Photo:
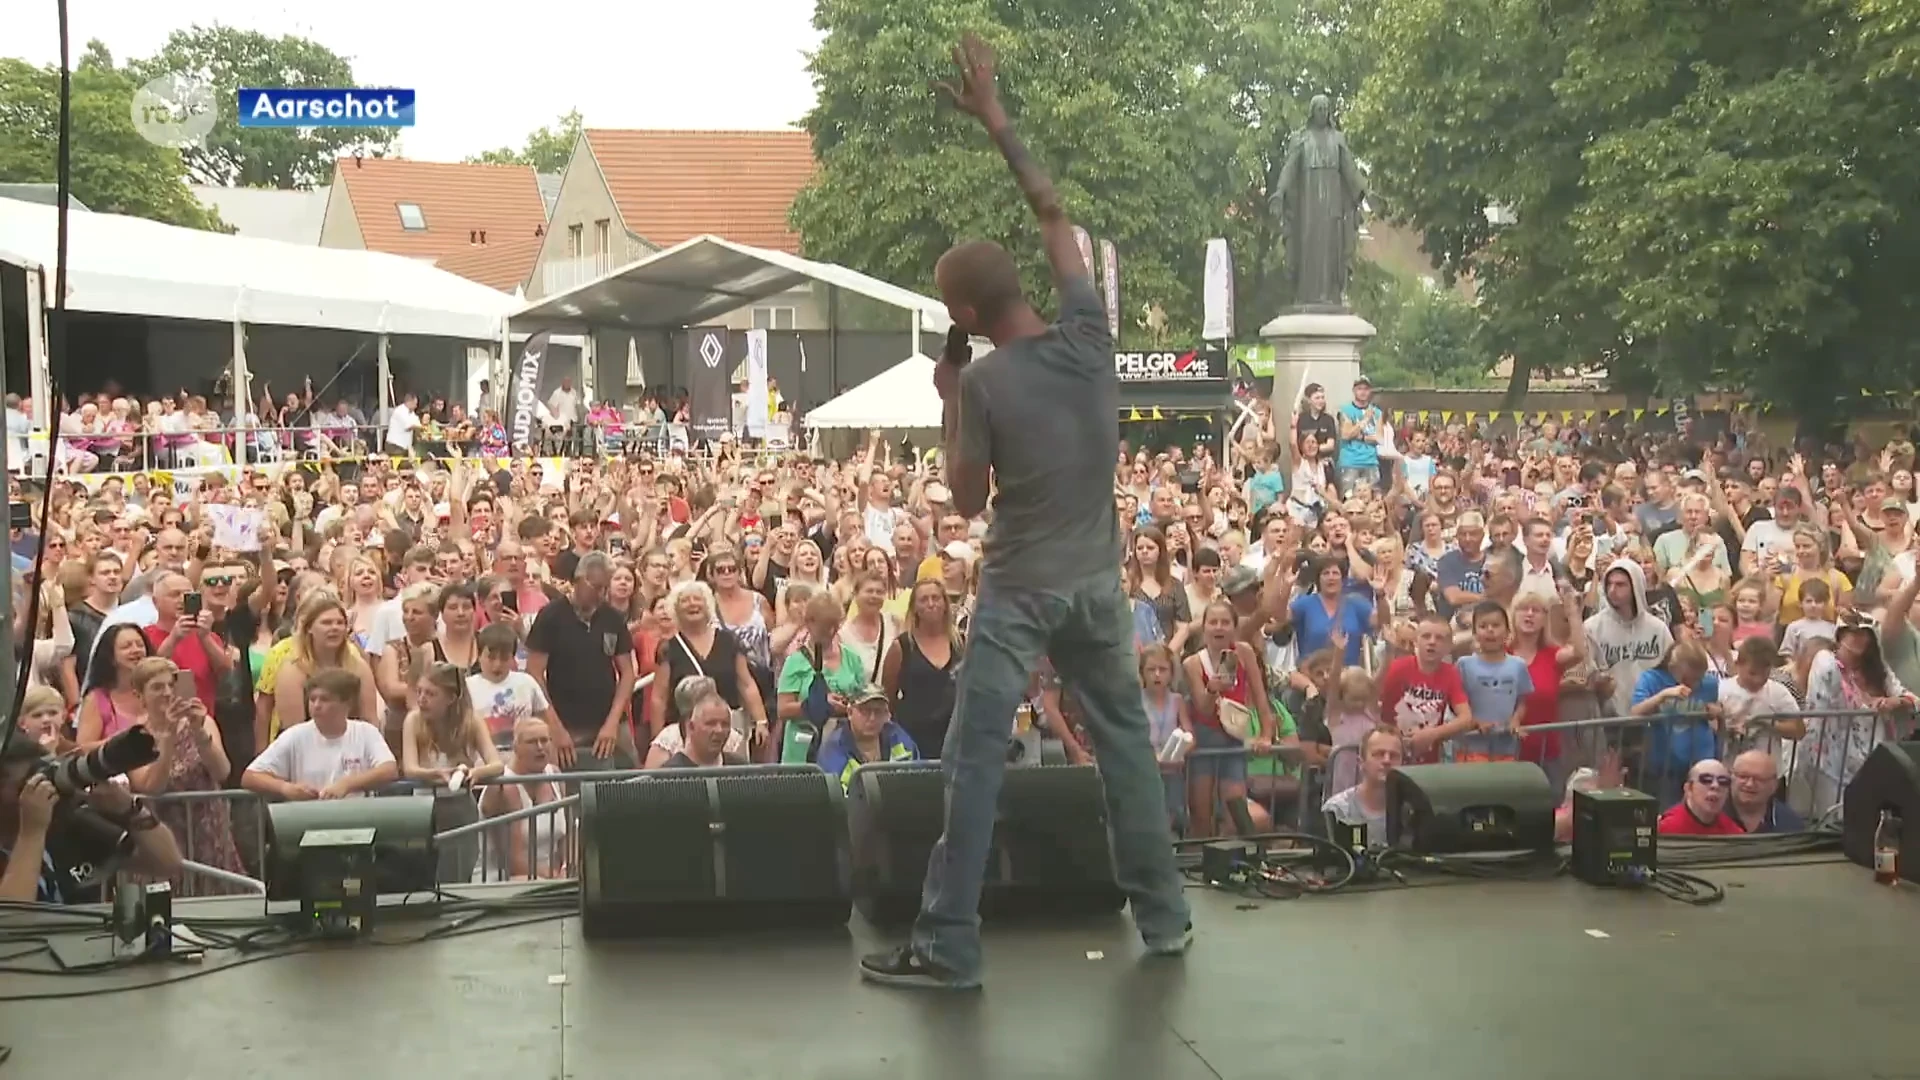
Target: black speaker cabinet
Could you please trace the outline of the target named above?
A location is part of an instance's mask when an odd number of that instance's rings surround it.
[[[1094,766],[1009,767],[1005,772],[980,905],[983,919],[1004,919],[1024,916],[1113,913],[1126,903],[1116,882],[1102,784]],[[885,928],[910,922],[917,912],[930,854],[944,827],[944,784],[937,761],[868,764],[855,771],[849,786],[849,818],[853,849],[855,905],[871,923]]]
[[[434,799],[397,796],[267,804],[269,834],[264,878],[269,902],[301,900],[302,842],[307,833],[370,828],[374,830],[373,853],[374,877],[378,895],[435,894],[437,861],[433,822]]]
[[[582,791],[580,814],[582,933],[588,937],[667,937],[773,928],[843,928],[851,915],[847,824],[841,783],[812,764],[659,771],[637,780],[587,784]]]
[[[1920,882],[1920,741],[1884,743],[1874,748],[1843,793],[1842,846],[1847,859],[1867,868],[1873,865],[1873,844],[1881,812],[1889,811],[1899,820],[1902,831],[1900,875],[1906,881]]]
[[[1553,817],[1559,800],[1543,769],[1529,762],[1487,762],[1404,766],[1389,774],[1387,785],[1387,845],[1427,855],[1496,851],[1543,850],[1553,848]]]

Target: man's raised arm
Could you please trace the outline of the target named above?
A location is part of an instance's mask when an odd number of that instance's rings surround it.
[[[1014,130],[999,100],[995,80],[995,53],[978,35],[968,32],[952,53],[961,76],[958,84],[943,81],[935,84],[958,108],[979,119],[1004,156],[1036,216],[1057,288],[1072,278],[1091,279],[1091,274],[1074,236],[1072,228],[1051,181]]]

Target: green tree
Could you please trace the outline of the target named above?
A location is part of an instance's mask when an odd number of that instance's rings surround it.
[[[1474,275],[1493,348],[1517,358],[1510,397],[1522,392],[1531,369],[1604,364],[1623,390],[1654,393],[1731,382],[1782,400],[1833,400],[1832,389],[1904,384],[1920,346],[1911,334],[1920,204],[1911,178],[1920,159],[1910,134],[1920,114],[1910,90],[1917,22],[1913,0],[1381,0],[1363,35],[1375,61],[1351,114],[1356,143],[1389,207],[1418,226],[1448,272]]]
[[[558,173],[565,169],[583,130],[583,117],[576,108],[558,118],[554,126],[544,126],[529,134],[520,151],[505,146],[465,159],[470,163],[530,165],[539,173]]]
[[[190,76],[212,87],[222,110],[211,134],[199,144],[181,152],[193,182],[213,185],[289,189],[310,187],[327,181],[337,157],[359,154],[374,156],[389,150],[398,128],[241,128],[233,112],[238,90],[244,87],[297,88],[349,87],[356,85],[350,61],[317,42],[291,35],[276,37],[228,26],[195,27],[174,31],[157,55],[131,64],[141,82],[169,74]]]
[[[1363,368],[1376,385],[1387,387],[1468,388],[1488,386],[1494,381],[1490,371],[1500,358],[1489,346],[1484,321],[1475,308],[1450,290],[1433,288],[1421,282],[1394,276],[1370,315],[1359,306],[1380,331],[1363,356]]]
[[[1265,196],[1290,130],[1299,125],[1311,92],[1348,93],[1359,57],[1328,31],[1374,0],[1076,0],[1040,5],[1004,5],[982,0],[936,0],[911,8],[876,0],[820,0],[814,24],[826,34],[811,63],[819,98],[804,120],[821,167],[791,213],[808,254],[926,290],[937,258],[959,238],[991,238],[1015,253],[1031,292],[1047,280],[1035,229],[1000,156],[971,122],[939,104],[928,80],[949,77],[949,49],[964,29],[977,31],[999,51],[1002,92],[1025,141],[1051,173],[1075,221],[1120,250],[1126,331],[1134,336],[1142,307],[1158,302],[1178,339],[1198,332],[1205,242],[1226,235],[1239,265],[1241,323],[1252,327],[1272,315],[1268,272],[1277,242]]]
[[[180,153],[148,142],[133,129],[132,105],[137,83],[127,72],[115,68],[111,56],[99,42],[91,42],[73,72],[71,98],[71,171],[73,196],[95,211],[126,214],[194,228],[223,229],[217,215],[198,202],[188,189]],[[36,67],[19,60],[0,58],[0,182],[53,183],[57,179],[58,109],[59,79],[57,69]]]

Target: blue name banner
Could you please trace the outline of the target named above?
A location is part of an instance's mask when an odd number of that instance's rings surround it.
[[[237,120],[242,128],[371,128],[410,127],[415,125],[416,90],[393,88],[241,88],[237,95]]]

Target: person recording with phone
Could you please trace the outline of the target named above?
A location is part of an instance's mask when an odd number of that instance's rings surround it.
[[[119,846],[127,852],[120,868],[157,879],[171,879],[181,872],[181,855],[174,836],[147,807],[137,805],[132,794],[122,784],[106,779],[81,792],[66,795],[46,773],[44,748],[28,733],[16,730],[0,749],[0,902],[71,904],[98,902],[106,872],[90,858],[76,857],[83,849],[73,842],[81,827],[75,814],[61,804],[76,801],[106,823],[113,832],[124,834]]]
[[[215,707],[218,682],[231,670],[234,661],[232,652],[215,628],[226,612],[211,611],[203,602],[202,594],[192,590],[186,574],[168,572],[155,579],[152,598],[158,618],[153,625],[144,628],[144,632],[156,655],[172,661],[179,668],[193,674],[196,690],[195,695],[210,713]]]

